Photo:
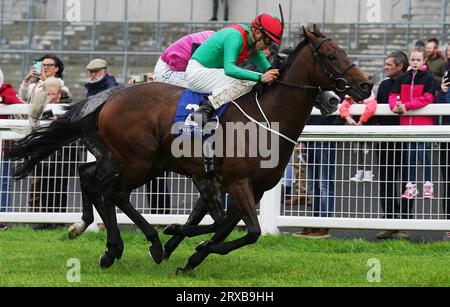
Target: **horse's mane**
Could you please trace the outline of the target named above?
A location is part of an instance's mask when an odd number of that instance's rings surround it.
[[[281,64],[280,69],[280,74],[281,74],[288,68],[289,68],[299,52],[306,46],[308,42],[303,33],[297,35],[301,39],[299,43],[293,51],[291,51],[287,59]],[[312,32],[316,37],[320,38],[324,38],[326,37],[322,33]]]

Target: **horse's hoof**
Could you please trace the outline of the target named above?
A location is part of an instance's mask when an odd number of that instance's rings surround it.
[[[195,248],[197,252],[203,253],[207,252],[208,253],[210,249],[211,245],[214,242],[210,240],[209,240],[201,242],[196,248]]]
[[[182,227],[178,224],[173,224],[166,226],[163,232],[164,234],[169,235],[178,235],[179,233],[179,229]]]
[[[123,246],[122,248],[118,248],[116,252],[117,252],[116,259],[119,260],[120,260],[123,254],[124,250]]]
[[[83,223],[75,223],[70,226],[68,230],[68,237],[71,241],[72,240],[76,238],[82,234],[85,230],[86,228]]]
[[[176,272],[175,272],[177,276],[180,276],[190,271],[189,269],[185,269],[181,268],[178,267],[176,270]]]
[[[163,251],[162,247],[158,247],[158,246],[153,245],[150,247],[149,254],[157,264],[160,264],[163,260]]]
[[[114,258],[112,259],[109,257],[107,253],[105,253],[100,257],[99,264],[101,269],[105,269],[109,268],[113,265],[114,261]]]

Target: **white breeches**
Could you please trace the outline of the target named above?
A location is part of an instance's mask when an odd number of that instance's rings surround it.
[[[186,70],[186,78],[190,89],[194,91],[208,94],[212,94],[208,97],[215,109],[232,100],[234,100],[248,93],[256,83],[253,81],[236,79],[225,75],[224,69],[205,68],[205,67],[195,60],[190,60]]]
[[[154,72],[153,76],[155,81],[160,82],[167,83],[183,87],[188,88],[188,84],[186,78],[186,72],[182,71],[173,71],[168,64],[164,62],[160,57],[155,65]]]

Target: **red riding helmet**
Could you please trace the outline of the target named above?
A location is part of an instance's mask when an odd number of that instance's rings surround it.
[[[268,14],[261,14],[254,18],[252,23],[252,27],[260,30],[266,34],[270,39],[278,44],[280,44],[283,32],[283,27],[282,22],[278,19]]]

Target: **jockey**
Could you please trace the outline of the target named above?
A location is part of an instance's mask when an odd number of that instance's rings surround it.
[[[203,31],[184,36],[173,43],[168,47],[166,49],[158,60],[154,69],[153,81],[168,83],[188,88],[188,84],[186,80],[186,75],[185,71],[194,48],[202,44],[210,36],[216,32],[213,31]]]
[[[200,113],[203,125],[212,120],[215,114],[215,109],[232,100],[236,99],[249,92],[257,82],[269,83],[275,80],[279,75],[278,69],[271,69],[271,65],[261,50],[266,46],[270,46],[274,44],[280,44],[283,31],[282,21],[268,14],[262,14],[253,19],[252,26],[237,24],[229,26],[217,32],[209,38],[196,50],[188,64],[186,71],[187,81],[191,90],[202,93],[211,94],[203,105],[191,115],[191,121]],[[256,65],[261,73],[247,70],[237,66],[243,61],[249,58]]]

